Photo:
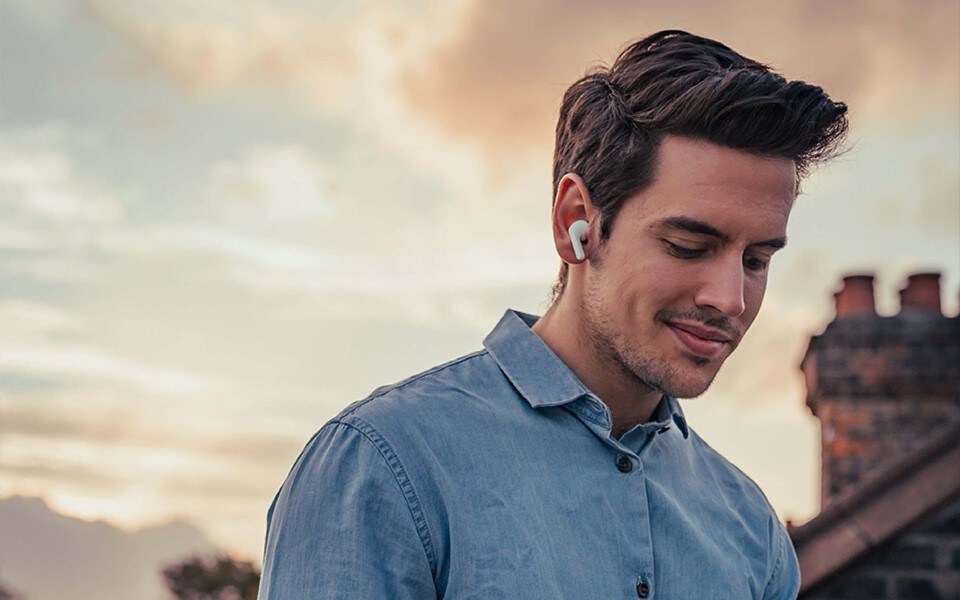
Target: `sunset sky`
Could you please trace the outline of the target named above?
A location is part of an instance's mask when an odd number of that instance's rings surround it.
[[[807,179],[788,228],[789,246],[773,261],[765,306],[751,331],[705,396],[683,403],[692,427],[760,484],[782,518],[804,521],[819,510],[819,428],[807,410],[798,366],[807,341],[833,318],[832,295],[844,273],[875,271],[880,312],[897,312],[897,291],[912,271],[942,271],[944,312],[956,315],[960,282],[960,3],[950,0],[909,3],[891,0],[761,2],[464,0],[372,1],[0,0],[0,496],[39,495],[63,513],[134,528],[184,516],[227,549],[256,560],[261,556],[267,507],[304,443],[327,419],[374,388],[476,349],[507,307],[542,314],[559,264],[549,228],[553,131],[561,95],[588,67],[611,62],[623,45],[660,29],[678,28],[715,38],[787,75],[815,83],[850,105],[850,152]]]

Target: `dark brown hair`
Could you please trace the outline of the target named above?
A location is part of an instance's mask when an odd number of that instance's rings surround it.
[[[592,71],[569,87],[563,98],[557,126],[552,190],[555,198],[560,180],[566,173],[576,173],[584,180],[593,204],[600,210],[600,244],[609,237],[613,222],[626,199],[639,192],[653,180],[659,143],[665,133],[686,136],[763,156],[791,159],[795,162],[799,179],[809,172],[809,167],[835,156],[847,130],[846,105],[832,101],[822,88],[800,81],[788,81],[767,66],[739,54],[719,42],[676,30],[660,31],[625,48],[610,68],[601,67]],[[567,265],[563,262],[553,298],[558,297],[566,283]]]

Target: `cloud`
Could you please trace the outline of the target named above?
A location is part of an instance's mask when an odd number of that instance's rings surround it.
[[[79,180],[74,170],[72,162],[65,154],[53,151],[31,153],[15,147],[5,137],[0,137],[0,191],[6,202],[15,204],[24,214],[49,223],[69,223],[73,226],[85,224],[108,224],[117,222],[122,216],[122,207],[117,201],[94,190]]]
[[[145,64],[170,76],[182,88],[197,94],[212,94],[238,88],[264,86],[280,92],[307,92],[325,110],[345,114],[367,105],[363,100],[358,108],[356,99],[379,89],[368,89],[373,82],[369,77],[388,76],[393,62],[427,47],[449,27],[450,16],[462,2],[425,3],[415,13],[387,2],[366,2],[335,7],[282,5],[252,1],[237,3],[168,3],[162,8],[142,4],[137,6],[112,0],[88,0],[90,15],[134,49]],[[370,52],[387,44],[391,53]]]
[[[227,11],[214,7],[206,14],[182,3],[173,3],[161,13],[142,6],[134,7],[110,0],[91,0],[88,5],[93,17],[117,33],[145,59],[159,67],[185,88],[197,93],[211,93],[235,86],[254,84],[284,84],[307,77],[325,80],[343,80],[355,66],[354,58],[344,46],[338,28],[342,23],[319,19],[305,11],[276,8],[261,2],[243,2]],[[331,86],[331,97],[336,97],[335,87]]]
[[[202,16],[182,3],[174,3],[160,15],[111,0],[90,0],[92,17],[131,48],[151,73],[160,72],[189,94],[229,96],[255,90],[266,91],[271,99],[286,98],[291,102],[275,106],[275,110],[303,111],[305,120],[313,117],[346,124],[357,135],[400,158],[418,174],[427,174],[458,190],[457,202],[481,198],[484,178],[473,147],[448,138],[427,118],[419,118],[396,91],[398,75],[405,65],[422,63],[438,44],[462,26],[461,17],[466,1],[426,2],[413,11],[388,1],[351,4],[332,9],[316,6],[305,8],[251,2],[225,10],[215,4],[211,15]]]
[[[16,11],[24,16],[26,20],[48,32],[55,30],[69,20],[72,7],[70,2],[56,1],[49,0],[45,1],[25,0],[7,0],[7,4],[14,6]]]
[[[79,324],[78,320],[58,307],[34,301],[19,299],[0,299],[0,319],[12,326],[6,329],[7,335],[11,337],[14,331],[32,334],[58,333],[78,330]]]
[[[82,344],[65,344],[56,346],[24,344],[0,341],[0,362],[5,368],[27,373],[43,374],[61,379],[96,379],[125,384],[144,391],[169,395],[195,395],[215,389],[220,383],[216,378],[184,369],[143,363],[127,357],[116,355],[102,349]]]
[[[251,216],[275,225],[306,220],[311,227],[331,216],[333,210],[330,200],[330,189],[325,171],[319,162],[299,145],[248,148],[241,159],[236,161],[223,161],[214,167],[213,180],[209,193],[210,201],[221,208],[226,215],[236,214],[248,223]]]
[[[98,238],[119,227],[125,219],[124,205],[101,182],[78,169],[72,157],[65,151],[65,132],[55,125],[0,133],[0,265],[0,271],[24,280],[63,283],[91,281],[101,266],[96,250]]]
[[[0,486],[9,493],[32,493],[54,498],[72,513],[133,525],[175,515],[189,515],[192,520],[208,523],[213,532],[232,547],[256,556],[263,533],[263,512],[316,423],[298,423],[257,415],[247,418],[234,417],[226,407],[217,415],[154,412],[148,415],[132,406],[108,410],[92,407],[77,411],[78,398],[74,395],[59,408],[49,402],[15,402],[0,413],[0,438],[3,442],[0,457]]]
[[[10,226],[4,226],[0,225],[0,249],[17,252],[26,252],[40,250],[44,248],[47,244],[47,239],[42,235],[37,232],[26,231]]]
[[[46,447],[53,443],[67,443],[75,446],[102,447],[112,451],[136,452],[172,449],[199,457],[211,465],[226,464],[250,468],[290,463],[306,442],[304,426],[288,420],[234,417],[227,414],[212,415],[194,414],[186,424],[182,415],[156,414],[148,419],[133,407],[116,407],[72,414],[67,410],[53,411],[50,406],[38,407],[29,402],[5,402],[0,423],[0,434],[7,440],[15,440],[18,447],[25,448],[29,446]],[[309,424],[306,429],[318,428],[320,424]]]
[[[228,505],[233,508],[251,501],[262,507],[265,499],[274,494],[278,488],[277,475],[282,469],[271,468],[255,477],[253,472],[248,472],[246,477],[236,476],[232,477],[191,474],[175,475],[159,480],[156,491],[166,497],[205,503]],[[287,458],[286,466],[292,465],[297,453]],[[285,463],[275,463],[273,467]],[[263,478],[263,474],[270,475]]]
[[[115,475],[105,473],[96,468],[92,468],[87,465],[71,464],[67,465],[38,461],[30,461],[22,463],[12,464],[5,461],[0,463],[0,479],[13,478],[22,482],[34,483],[39,480],[52,485],[65,484],[83,489],[102,491],[114,490],[123,483],[123,479]]]
[[[132,526],[176,515],[188,515],[192,520],[207,523],[214,534],[231,547],[256,556],[263,534],[263,517],[270,499],[317,424],[259,414],[242,418],[231,414],[230,407],[222,407],[217,415],[141,411],[131,406],[106,410],[96,407],[75,410],[82,402],[73,394],[60,405],[47,401],[5,402],[6,407],[0,414],[0,486],[8,493],[40,494],[54,499],[73,514],[105,518]]]
[[[144,232],[144,236],[131,241],[133,247],[149,248],[153,252],[170,255],[175,254],[199,255],[211,254],[225,257],[242,266],[274,273],[292,272],[298,276],[307,275],[332,262],[328,252],[305,246],[267,239],[260,236],[242,233],[228,227],[214,226],[193,226],[160,227]],[[124,247],[122,243],[117,246],[118,250]]]
[[[747,0],[711,4],[694,0],[670,3],[602,3],[514,1],[474,2],[459,35],[420,65],[409,65],[401,90],[411,108],[436,122],[450,136],[474,141],[492,158],[509,148],[511,158],[519,151],[545,152],[552,146],[552,130],[563,91],[591,65],[611,62],[622,45],[660,29],[680,28],[721,40],[747,55],[775,65],[790,77],[806,79],[823,86],[836,98],[851,102],[856,121],[898,118],[919,121],[936,112],[955,119],[960,61],[958,4],[945,0],[926,3],[923,10],[891,0],[835,3],[826,1],[778,3],[759,10],[757,3]]]

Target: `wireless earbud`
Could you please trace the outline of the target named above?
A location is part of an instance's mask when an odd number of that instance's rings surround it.
[[[578,220],[571,224],[568,230],[572,246],[574,250],[577,260],[585,260],[585,255],[582,243],[586,241],[586,233],[588,226],[587,220]]]

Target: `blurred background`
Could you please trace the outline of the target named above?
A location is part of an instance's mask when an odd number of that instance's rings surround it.
[[[819,332],[833,316],[832,294],[847,272],[876,272],[879,312],[896,313],[898,289],[909,272],[941,271],[945,314],[957,314],[960,275],[960,4],[952,0],[906,3],[893,0],[594,2],[522,0],[326,1],[124,0],[0,0],[0,579],[30,598],[164,598],[159,568],[192,553],[222,552],[259,565],[268,506],[304,443],[329,417],[375,388],[477,348],[507,307],[542,314],[559,264],[549,227],[553,130],[561,95],[586,69],[612,60],[626,43],[667,27],[713,37],[787,75],[819,84],[851,107],[850,152],[807,179],[788,228],[790,244],[773,262],[766,303],[751,332],[705,396],[684,403],[690,423],[702,436],[759,483],[782,518],[802,523],[819,511],[819,429],[806,408],[798,364],[810,335]]]

